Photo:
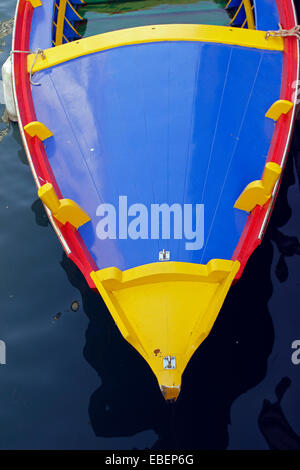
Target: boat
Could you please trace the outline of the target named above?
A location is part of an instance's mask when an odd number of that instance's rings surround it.
[[[173,402],[179,397],[183,373],[192,356],[212,330],[231,285],[240,279],[249,258],[262,241],[275,203],[287,157],[296,115],[299,74],[299,31],[293,0],[230,0],[225,6],[229,21],[227,25],[192,24],[152,24],[110,31],[87,37],[79,35],[85,19],[79,13],[84,0],[18,0],[11,56],[6,66],[6,91],[7,99],[18,122],[25,150],[38,192],[53,227],[66,254],[82,272],[90,288],[99,292],[122,335],[144,359],[155,375],[165,400]]]

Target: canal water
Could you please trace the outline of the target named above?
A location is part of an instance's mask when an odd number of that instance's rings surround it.
[[[7,124],[4,117],[0,124],[0,340],[6,343],[6,364],[0,365],[0,449],[282,449],[300,449],[300,364],[293,348],[300,339],[300,191],[300,125],[298,120],[279,196],[265,239],[250,261],[243,277],[231,290],[212,333],[193,357],[183,377],[183,391],[173,407],[165,404],[154,377],[143,360],[122,338],[99,296],[88,288],[81,274],[65,255],[37,197],[36,190],[23,148],[17,124]],[[87,20],[84,35],[106,30],[105,17],[110,23],[110,27],[142,24],[149,19],[161,22],[159,16],[164,14],[165,22],[189,22],[188,18],[204,15],[206,23],[225,24],[226,13],[220,10],[221,2],[177,1],[140,1],[134,2],[113,2],[81,9]],[[2,0],[0,6],[0,61],[2,65],[10,53],[12,24],[16,0]],[[0,110],[4,114],[3,103]]]

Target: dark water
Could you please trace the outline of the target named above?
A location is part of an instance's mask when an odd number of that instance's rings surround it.
[[[17,126],[0,123],[0,169],[0,338],[7,344],[7,365],[0,365],[0,449],[239,449],[300,448],[300,367],[292,364],[292,343],[300,338],[300,191],[300,125],[298,121],[280,193],[267,234],[262,245],[253,255],[241,280],[230,292],[212,333],[192,359],[183,377],[183,390],[175,406],[166,405],[156,384],[156,380],[141,357],[122,339],[100,297],[89,289],[80,273],[66,257],[37,198],[35,186],[28,166]],[[7,20],[14,15],[15,0],[1,0],[0,20]],[[1,38],[0,24],[1,65],[10,53],[11,35]],[[74,299],[80,302],[80,309],[75,312],[70,308]]]

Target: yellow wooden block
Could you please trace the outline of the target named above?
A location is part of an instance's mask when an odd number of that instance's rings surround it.
[[[26,133],[32,137],[36,137],[35,136],[39,138],[43,141],[52,136],[53,136],[53,134],[45,125],[40,122],[36,121],[34,121],[24,126],[24,129]]]
[[[31,4],[33,7],[34,8],[41,6],[42,6],[42,1],[40,0],[25,0],[30,3],[31,3]]]
[[[282,170],[280,166],[276,163],[272,162],[268,162],[265,167],[265,169],[263,174],[262,181],[265,191],[269,198],[270,197],[271,197],[273,190],[278,179],[281,174]]]
[[[104,300],[111,314],[125,339],[141,354],[148,363],[156,376],[165,399],[176,399],[180,391],[181,377],[188,362],[195,351],[208,335],[212,328],[233,280],[240,267],[239,261],[223,260],[212,260],[206,265],[178,262],[155,263],[136,267],[123,272],[116,268],[110,268],[91,273],[91,277]]]
[[[279,121],[278,120],[282,115],[283,114],[287,114],[293,107],[295,105],[291,102],[287,100],[278,100],[273,104],[267,112],[265,116],[275,121]]]
[[[52,184],[48,183],[40,187],[38,191],[38,194],[40,198],[56,219],[63,224],[69,222],[73,227],[78,228],[87,222],[91,220],[88,214],[75,202],[69,199],[59,199],[56,194]]]
[[[245,189],[240,196],[233,207],[247,212],[251,212],[257,205],[264,206],[268,201],[271,198],[273,190],[278,179],[281,173],[281,167],[277,164],[273,162],[270,162],[266,164],[262,180],[255,181],[250,183]]]

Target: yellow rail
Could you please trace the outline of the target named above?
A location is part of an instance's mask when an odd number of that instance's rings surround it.
[[[251,5],[251,1],[249,0],[244,0],[243,2],[246,14],[248,26],[249,29],[256,29],[254,15],[253,10],[254,6]]]
[[[64,39],[66,43],[70,41],[65,37],[64,32],[64,27],[66,22],[70,28],[75,32],[79,39],[81,37],[69,20],[66,17],[66,9],[68,5],[77,16],[79,22],[80,21],[84,20],[78,13],[69,0],[60,0],[59,6],[55,1],[55,12],[57,9],[57,23],[55,23],[53,19],[53,25],[56,29],[55,37],[53,43],[54,46],[62,45]]]
[[[60,0],[60,2],[58,8],[57,24],[56,28],[55,45],[57,46],[62,44],[63,42],[63,35],[65,16],[66,8],[67,4],[67,0]]]

